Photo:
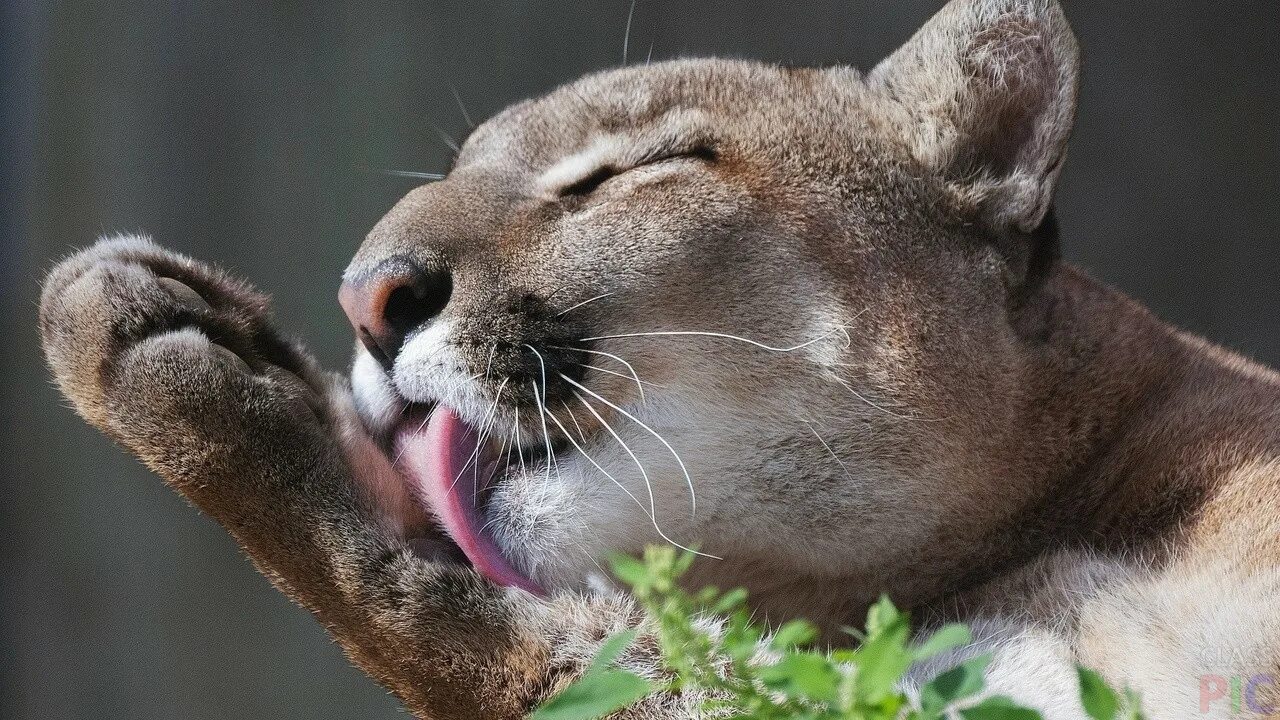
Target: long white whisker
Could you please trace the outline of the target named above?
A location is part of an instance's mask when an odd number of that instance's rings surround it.
[[[658,331],[618,334],[583,338],[579,342],[636,337],[663,336],[699,336],[733,340],[749,344],[756,347],[773,352],[788,353],[808,347],[834,334],[843,332],[843,328],[837,328],[829,332],[805,342],[787,347],[777,347],[739,336],[724,333],[692,331]]]
[[[679,455],[671,445],[658,433],[642,421],[619,406],[564,375],[560,374],[560,378],[589,394],[625,416],[641,427],[661,442],[673,456],[683,472],[691,497],[691,516],[696,514],[696,495],[690,474]]]
[[[570,417],[579,433],[579,436],[585,443],[586,439],[586,434],[576,418],[576,416],[566,402],[562,401],[562,405]]]
[[[595,409],[580,395],[573,390],[575,396],[619,444],[630,457],[639,469],[647,489],[650,507],[649,515],[656,531],[662,539],[679,549],[701,556],[716,559],[723,559],[716,556],[705,554],[676,542],[667,536],[656,521],[656,503],[651,482],[646,471],[636,455],[626,444],[619,435]]]
[[[487,380],[490,374],[492,367],[492,365],[496,351],[497,343],[495,343],[492,347],[488,357],[486,368],[484,375],[485,379]]]
[[[522,473],[526,471],[526,464],[523,451],[523,444],[521,439],[520,424],[520,410],[519,405],[517,402],[514,407],[514,428],[515,442],[514,449],[516,451]]]
[[[632,380],[634,376],[585,363],[575,363],[584,368],[630,380]],[[644,384],[659,388],[666,389],[666,386],[646,381],[639,381]]]
[[[392,466],[395,467],[405,452],[405,448],[402,446],[398,451],[392,462]],[[414,434],[419,434],[425,428],[431,417],[429,413],[424,419],[417,429]]]
[[[574,310],[582,307],[592,302],[614,295],[614,292],[607,292],[580,302],[567,308],[556,315],[557,318],[569,313]]]
[[[496,420],[496,410],[500,401],[501,394],[508,380],[504,379],[497,392],[493,403],[482,421],[477,437],[476,447],[453,481],[451,488],[456,486],[463,472],[475,461],[476,466],[474,472],[478,481],[478,464],[480,450],[487,437],[493,421]]]
[[[647,472],[638,458],[620,436],[586,400],[574,390],[575,396],[583,405],[611,435],[631,458],[638,468],[646,487],[649,500],[649,513],[650,518],[656,518],[656,503],[652,487]]]
[[[547,453],[547,479],[550,483],[551,469],[554,462],[554,456],[545,417],[546,412],[545,403],[545,398],[547,386],[545,363],[542,354],[531,345],[524,345],[533,352],[539,361],[543,386],[543,393],[540,399],[536,382],[531,382],[534,392],[535,400],[540,410],[540,416]],[[555,471],[559,476],[558,464]]]
[[[650,519],[656,523],[651,513],[645,509],[644,505],[632,492],[623,485],[612,475],[595,461],[571,436],[571,435],[565,427],[554,415],[544,408],[548,418],[559,427],[576,450],[603,474],[609,479],[634,501],[637,505]]]
[[[631,364],[615,354],[596,350],[591,350],[583,348],[571,348],[556,346],[556,349],[560,349],[572,351],[577,350],[586,353],[606,357],[614,360],[625,366],[630,372],[635,381],[639,394],[641,402],[646,402],[643,385],[637,373]]]
[[[511,467],[511,454],[516,448],[514,441],[509,444],[506,443],[507,438],[504,437],[504,444],[506,456],[505,459],[504,467],[509,468]]]
[[[548,483],[550,483],[554,458],[545,416],[545,406],[540,397],[536,382],[531,382],[535,398],[535,405],[537,410],[539,410],[539,417],[543,430],[547,461],[546,472],[546,478]],[[559,476],[558,466],[556,472]]]
[[[507,464],[509,464],[508,438],[504,435],[502,438],[501,444],[495,457],[495,461],[489,475],[486,479],[486,484],[490,483],[496,475],[498,471],[505,464],[498,462],[507,452]]]

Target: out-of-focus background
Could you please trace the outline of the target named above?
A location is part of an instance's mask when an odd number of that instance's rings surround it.
[[[445,170],[451,154],[441,134],[459,138],[468,130],[456,94],[475,120],[580,74],[620,64],[629,0],[431,2],[108,2],[0,2],[0,296],[3,300],[0,354],[0,718],[389,718],[401,716],[392,699],[348,665],[316,624],[269,588],[224,534],[68,410],[47,381],[34,328],[39,277],[55,258],[105,232],[146,231],[167,245],[226,265],[275,295],[277,316],[332,366],[344,366],[352,340],[334,299],[339,273],[368,228],[412,183],[370,169]],[[1081,112],[1058,202],[1067,255],[1184,326],[1272,364],[1280,363],[1280,197],[1280,52],[1280,3],[1204,0],[1070,1],[1067,8],[1086,55]],[[719,53],[792,63],[873,65],[942,5],[941,0],[714,0],[638,0],[630,33],[630,61]]]

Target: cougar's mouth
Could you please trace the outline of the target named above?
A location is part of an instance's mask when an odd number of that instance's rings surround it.
[[[394,431],[393,445],[402,471],[418,497],[438,519],[447,534],[477,571],[499,585],[517,587],[538,595],[547,594],[538,583],[515,567],[501,551],[485,517],[485,511],[496,480],[506,473],[510,458],[501,456],[493,443],[482,440],[477,429],[465,421],[451,408],[438,403],[424,421],[403,421]]]

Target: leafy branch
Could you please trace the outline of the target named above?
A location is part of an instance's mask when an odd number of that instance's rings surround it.
[[[667,679],[656,683],[615,665],[638,635],[635,629],[609,637],[580,679],[535,711],[532,720],[598,720],[654,694],[696,691],[705,699],[702,710],[710,716],[752,720],[1039,720],[1040,714],[1004,696],[983,694],[990,654],[970,658],[931,679],[913,698],[904,691],[904,677],[913,664],[965,646],[973,640],[965,625],[946,625],[922,640],[913,640],[908,616],[883,597],[869,609],[864,631],[848,630],[861,641],[855,648],[824,653],[810,649],[818,630],[805,620],[790,620],[769,635],[763,626],[753,622],[743,589],[722,592],[710,587],[690,595],[677,584],[695,557],[690,553],[677,554],[672,548],[648,548],[642,560],[620,555],[611,559],[615,575],[627,585],[648,616]],[[1142,720],[1135,694],[1118,695],[1096,672],[1078,667],[1081,703],[1092,720]]]

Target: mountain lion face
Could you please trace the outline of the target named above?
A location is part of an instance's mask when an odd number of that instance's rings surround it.
[[[362,418],[405,474],[415,501],[397,512],[407,527],[434,517],[475,567],[494,580],[538,592],[588,587],[607,553],[663,542],[699,550],[695,582],[724,577],[785,599],[788,611],[822,613],[811,605],[860,602],[854,583],[925,553],[946,555],[939,538],[979,534],[1027,499],[1027,490],[992,481],[1030,459],[1011,418],[1025,386],[1019,353],[1020,299],[1053,242],[1041,233],[1075,104],[1076,50],[1058,9],[991,22],[971,5],[941,13],[905,47],[866,76],[848,68],[798,69],[726,60],[685,60],[599,73],[510,108],[476,129],[446,178],[411,191],[373,230],[346,272],[341,298],[360,340],[352,374]],[[908,597],[925,579],[875,577]]]

